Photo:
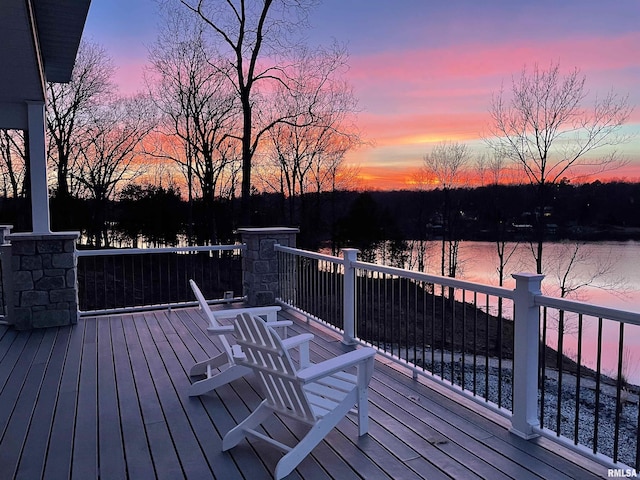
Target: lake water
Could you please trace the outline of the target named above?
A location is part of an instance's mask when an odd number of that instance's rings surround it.
[[[584,285],[568,297],[596,304],[640,313],[640,241],[621,242],[598,242],[579,245],[577,251],[575,242],[545,244],[543,255],[546,266],[543,293],[559,296],[559,285],[572,258],[577,260],[568,277],[567,284]],[[491,284],[499,284],[496,269],[498,262],[495,243],[487,242],[463,242],[460,247],[460,256],[463,278],[473,281]],[[626,326],[623,354],[623,373],[633,384],[640,385],[640,326]],[[602,368],[604,373],[615,377],[619,350],[619,324],[612,322],[603,322],[603,353]],[[587,366],[595,368],[597,355],[597,320],[588,318],[585,322],[582,344],[582,354]],[[510,274],[517,271],[535,272],[535,265],[529,244],[518,244],[506,267]],[[570,355],[578,350],[577,333],[566,335],[564,352]],[[505,286],[513,288],[515,283],[509,273]],[[550,344],[556,344],[552,337]]]
[[[640,313],[640,242],[634,241],[625,242],[592,242],[579,245],[575,255],[576,244],[571,242],[555,243],[550,242],[545,244],[543,254],[546,266],[542,289],[545,294],[558,296],[560,280],[567,270],[571,257],[577,258],[567,283],[574,285],[589,284],[579,288],[574,294],[568,295],[569,298]],[[485,284],[498,285],[499,280],[496,268],[499,263],[495,242],[461,242],[459,254],[460,262],[460,278]],[[535,272],[535,264],[529,243],[520,243],[515,246],[515,252],[506,265],[505,286],[512,289],[515,283],[510,274],[517,272]],[[507,245],[508,252],[513,246]]]
[[[545,244],[543,254],[545,269],[545,278],[543,282],[543,293],[553,296],[559,296],[561,279],[565,277],[565,285],[570,287],[581,286],[566,297],[608,307],[640,313],[640,241],[622,242],[591,242],[578,245],[574,242],[550,242]],[[499,263],[495,242],[460,242],[459,251],[459,264],[457,278],[490,285],[500,285],[497,270]],[[632,383],[640,384],[640,326],[626,325],[623,354],[624,374]],[[535,273],[535,264],[530,244],[525,243],[507,245],[506,252],[514,252],[506,264],[504,286],[513,289],[516,284],[510,274],[518,272]],[[619,323],[605,321],[603,327],[603,349],[602,372],[615,378],[619,349]],[[585,366],[596,368],[598,327],[597,319],[587,318],[584,324],[582,343],[582,357]],[[440,274],[441,242],[435,241],[427,244],[425,260],[426,272],[432,274]],[[577,332],[569,332],[564,338],[564,353],[572,357],[578,349]],[[557,333],[550,331],[548,341],[554,348],[557,344]],[[573,267],[568,267],[573,258]]]

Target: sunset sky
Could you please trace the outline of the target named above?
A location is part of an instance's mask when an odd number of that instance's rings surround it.
[[[609,173],[608,177],[640,180],[640,1],[636,0],[538,0],[534,2],[506,0],[430,2],[423,0],[325,0],[310,14],[309,44],[328,44],[334,39],[346,45],[350,54],[348,78],[359,101],[358,123],[369,145],[349,154],[348,161],[358,164],[367,187],[383,189],[409,188],[412,176],[436,142],[451,140],[467,143],[476,155],[487,151],[481,139],[487,131],[488,113],[492,92],[511,85],[512,76],[519,74],[525,65],[546,67],[552,62],[558,62],[564,71],[578,67],[586,76],[590,95],[605,94],[611,90],[626,95],[635,109],[625,129],[636,138],[619,148],[630,164],[624,169]],[[117,81],[123,94],[143,89],[142,70],[147,58],[147,48],[157,36],[157,4],[152,0],[92,0],[84,37],[104,46],[118,66]]]

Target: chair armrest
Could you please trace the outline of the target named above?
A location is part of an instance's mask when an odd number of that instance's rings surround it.
[[[284,348],[288,350],[304,344],[308,344],[314,337],[314,335],[309,333],[301,334],[282,340],[282,344]]]
[[[207,327],[207,330],[209,334],[220,335],[229,334],[233,334],[234,332],[234,326],[232,325],[221,325],[219,326],[214,326],[216,327],[211,326]]]
[[[293,322],[289,320],[283,320],[281,321],[267,321],[266,324],[271,327],[277,328],[281,328],[283,329],[281,335],[280,333],[281,338],[287,338],[288,334],[287,326],[293,326]]]
[[[277,328],[284,327],[292,326],[293,325],[293,321],[287,320],[282,320],[278,321],[267,321],[266,324],[271,327]]]
[[[281,306],[265,306],[263,307],[257,307],[235,308],[220,310],[211,310],[212,314],[218,319],[235,319],[238,314],[249,313],[253,315],[266,317],[267,322],[272,322],[277,320],[277,313],[281,310]]]
[[[219,335],[230,334],[234,334],[234,325],[220,325],[218,326],[211,326],[207,327],[207,331],[211,334]],[[267,322],[268,325],[274,327],[285,327],[293,325],[293,321],[279,321],[277,322]]]
[[[242,361],[246,361],[246,356],[242,350],[241,346],[237,344],[231,346],[233,359],[238,362]]]
[[[360,364],[364,364],[370,362],[372,367],[374,357],[376,352],[373,348],[368,347],[346,353],[311,366],[298,371],[296,375],[303,383],[309,383],[332,374]]]
[[[299,364],[300,368],[305,368],[310,365],[309,348],[309,342],[314,338],[313,334],[308,333],[306,334],[301,334],[282,340],[282,344],[284,348],[288,350],[299,346]]]

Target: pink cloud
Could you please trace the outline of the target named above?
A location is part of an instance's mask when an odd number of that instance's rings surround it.
[[[561,67],[567,69],[578,67],[587,76],[588,88],[599,91],[613,89],[622,93],[635,92],[638,78],[632,69],[637,69],[637,60],[640,56],[640,32],[615,38],[597,38],[585,37],[552,42],[520,43],[515,42],[508,45],[482,44],[469,44],[437,49],[428,48],[390,52],[352,58],[349,76],[364,107],[376,111],[396,112],[403,109],[441,111],[473,111],[486,110],[490,100],[491,92],[497,91],[503,83],[508,88],[513,74],[517,76],[525,64],[531,66],[537,62],[543,66],[552,62],[560,62]]]
[[[395,166],[387,166],[367,165],[360,167],[358,178],[358,187],[363,190],[398,190],[415,188],[415,174],[418,168],[399,168]]]
[[[507,45],[483,44],[464,44],[447,48],[435,49],[427,48],[389,52],[354,58],[351,64],[351,77],[354,81],[367,79],[386,80],[399,79],[410,82],[418,77],[424,80],[438,78],[492,76],[507,76],[520,71],[523,65],[538,62],[543,65],[552,61],[558,61],[566,68],[578,67],[585,71],[618,69],[637,66],[637,60],[640,56],[640,32],[615,38],[588,37],[532,43],[528,42],[514,42]]]

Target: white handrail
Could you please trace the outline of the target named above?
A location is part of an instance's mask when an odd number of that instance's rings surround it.
[[[502,297],[509,299],[513,299],[513,290],[502,287],[498,287],[471,282],[448,277],[428,274],[421,272],[376,264],[360,261],[347,261],[342,258],[298,249],[292,247],[288,247],[277,244],[275,246],[276,251],[280,251],[308,258],[322,260],[344,265],[353,268],[359,268],[365,270],[385,273],[428,283],[434,283],[440,285],[468,290],[472,290],[479,293]]]
[[[467,290],[472,290],[479,293],[502,297],[509,299],[513,299],[513,290],[502,287],[498,287],[476,283],[438,275],[427,274],[420,272],[359,261],[350,263],[352,267],[356,268],[399,276],[413,280]]]
[[[293,254],[307,258],[309,258],[327,261],[339,264],[344,264],[344,260],[342,258],[329,255],[312,252],[291,247],[284,246],[279,244],[275,244],[274,247],[276,251],[279,251]]]
[[[147,249],[135,248],[113,249],[87,250],[80,250],[76,251],[76,257],[97,256],[122,255],[148,254],[161,253],[191,252],[212,251],[225,251],[244,250],[247,246],[243,244],[237,244],[233,245],[224,245],[202,246],[151,248]]]
[[[534,297],[535,304],[540,307],[548,307],[563,311],[595,317],[635,325],[640,325],[640,313],[616,309],[617,308],[606,307],[580,301],[542,295],[538,295]]]

